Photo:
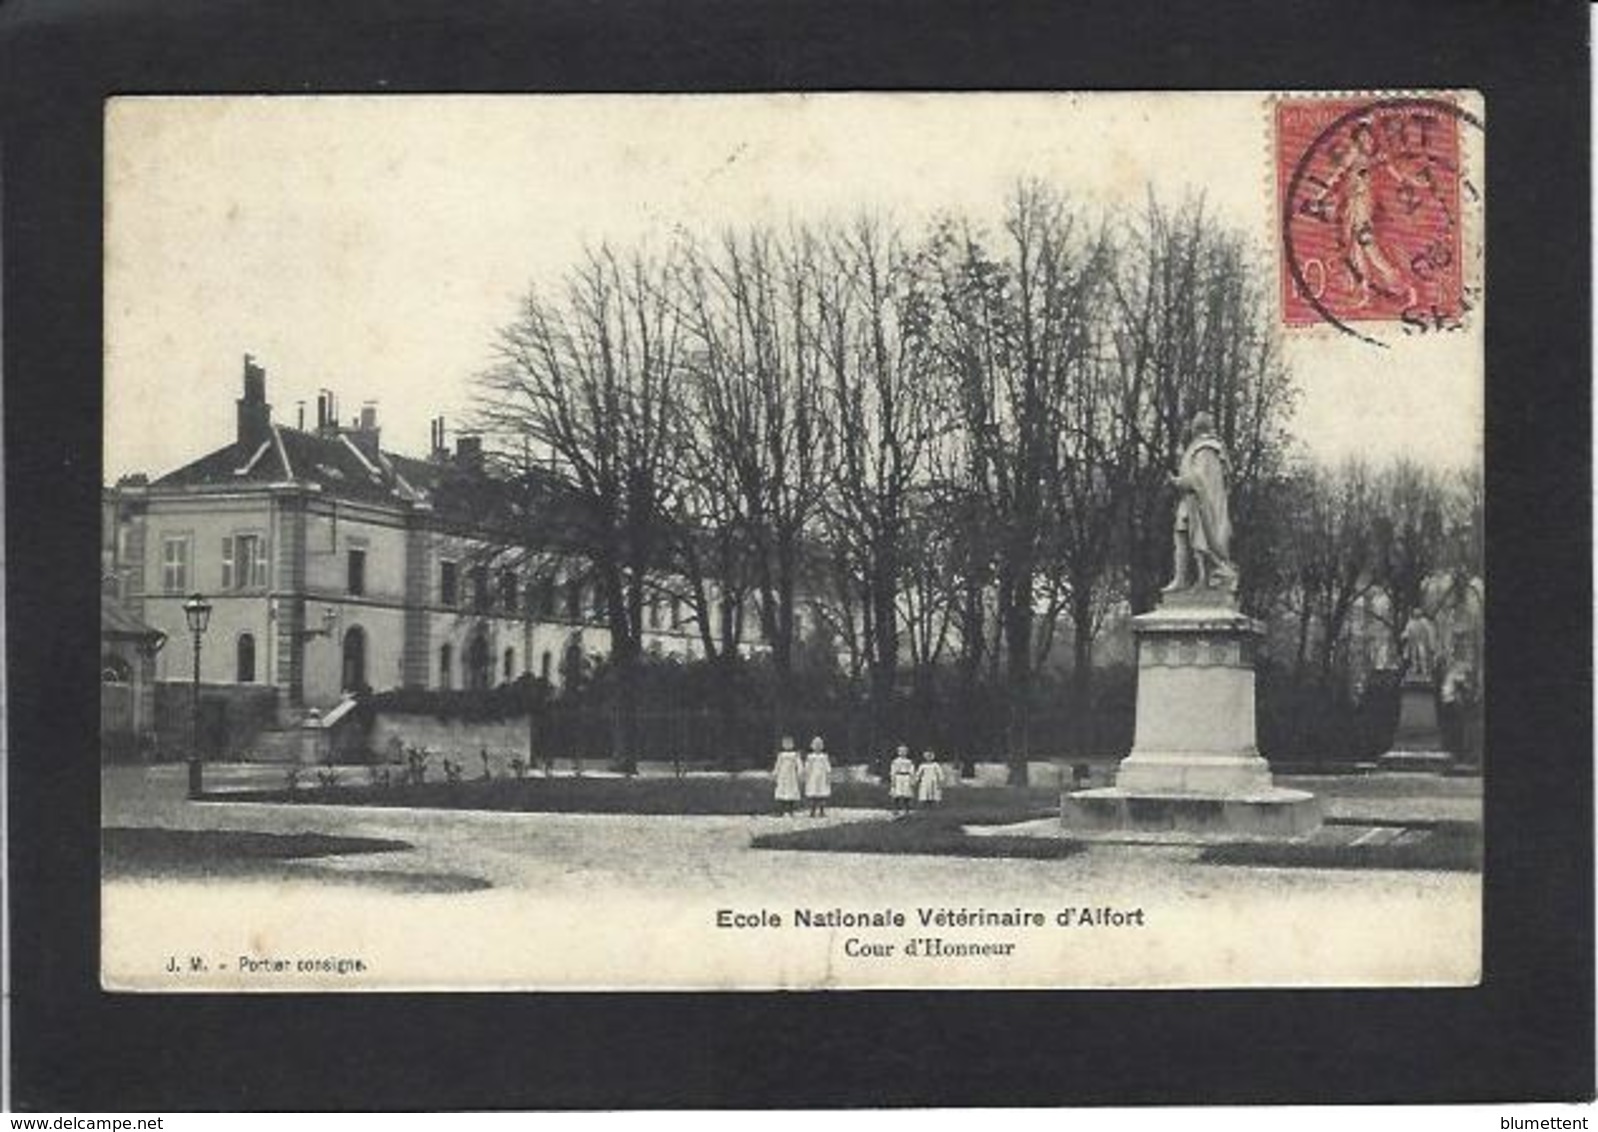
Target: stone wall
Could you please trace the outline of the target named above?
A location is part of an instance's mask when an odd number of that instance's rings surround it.
[[[487,747],[496,766],[504,759],[512,756],[525,757],[528,747],[528,726],[526,718],[492,721],[441,720],[435,716],[380,712],[375,715],[367,741],[368,749],[379,756],[386,757],[395,739],[402,745],[434,750],[455,757],[457,751],[472,770],[478,769],[479,750]]]
[[[255,743],[259,735],[276,724],[278,690],[267,685],[211,684],[200,684],[200,741],[203,753],[210,758],[243,757]],[[193,723],[193,686],[189,682],[163,681],[155,684],[154,721],[158,748],[164,758],[185,757],[190,748]]]

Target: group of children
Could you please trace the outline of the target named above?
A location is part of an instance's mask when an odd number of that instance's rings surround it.
[[[783,736],[774,767],[775,795],[778,812],[787,817],[795,814],[801,800],[808,801],[810,817],[824,817],[831,792],[831,763],[821,736],[813,738],[808,752],[801,757],[791,736]],[[943,797],[944,773],[932,750],[926,750],[919,765],[911,759],[908,746],[900,744],[888,770],[889,795],[893,811],[898,816],[908,815],[916,803],[926,807],[937,805]]]

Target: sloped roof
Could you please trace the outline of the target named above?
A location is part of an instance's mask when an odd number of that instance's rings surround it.
[[[407,495],[383,465],[360,451],[346,435],[320,435],[275,425],[267,442],[253,448],[235,442],[222,447],[153,481],[151,488],[217,487],[292,482],[319,485],[326,493],[343,498],[371,501],[392,501]]]
[[[151,639],[163,637],[164,633],[153,628],[134,615],[110,595],[101,594],[101,637],[110,637],[140,639]]]
[[[535,469],[510,479],[450,460],[422,460],[387,451],[373,451],[346,434],[325,435],[274,425],[269,441],[252,449],[236,442],[224,446],[151,482],[151,490],[219,488],[288,483],[317,486],[327,498],[387,504],[427,503],[442,520],[468,527],[526,530],[535,520],[541,537],[557,541],[572,528],[576,510],[553,476]]]

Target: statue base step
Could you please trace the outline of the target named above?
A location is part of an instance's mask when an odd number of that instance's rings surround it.
[[[1159,752],[1135,751],[1118,765],[1114,785],[1135,793],[1162,794],[1204,794],[1220,796],[1251,795],[1269,791],[1274,785],[1268,762],[1252,750],[1229,754],[1212,751],[1190,752]]]
[[[1381,756],[1378,763],[1379,770],[1386,772],[1427,773],[1444,773],[1453,765],[1453,757],[1445,751],[1393,750]]]
[[[1178,840],[1284,840],[1309,836],[1323,825],[1319,800],[1309,792],[1273,787],[1233,795],[1198,793],[1140,792],[1117,786],[1067,794],[1062,800],[1062,828],[1066,831],[1169,834]]]

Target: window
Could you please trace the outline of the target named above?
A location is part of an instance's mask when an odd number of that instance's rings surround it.
[[[566,602],[566,620],[571,621],[577,621],[581,619],[582,613],[583,586],[580,580],[572,579],[567,583]]]
[[[132,676],[131,665],[123,658],[111,653],[103,654],[101,676],[102,682],[111,683],[131,683]]]
[[[652,630],[657,630],[661,628],[662,613],[659,598],[651,597],[648,602],[647,609],[647,619],[648,627]]]
[[[540,678],[547,683],[551,680],[553,659],[550,650],[544,650],[541,655],[540,662]]]
[[[480,613],[488,613],[490,608],[490,596],[489,591],[488,568],[482,564],[473,567],[471,572],[472,592],[472,603],[474,611]]]
[[[488,687],[491,673],[491,658],[487,641],[482,633],[477,633],[468,643],[466,653],[465,687],[474,690],[483,690]]]
[[[452,561],[443,561],[441,565],[440,586],[440,601],[442,605],[454,607],[458,602],[458,585],[457,564]],[[443,686],[448,687],[447,683]]]
[[[541,617],[550,618],[554,616],[556,603],[556,587],[553,578],[545,578],[538,581],[536,612]]]
[[[507,568],[500,571],[500,592],[502,606],[506,612],[513,615],[517,612],[518,580],[515,571]]]
[[[189,536],[168,536],[163,539],[162,564],[162,580],[164,592],[170,594],[182,594],[188,590],[188,573],[190,541]]]
[[[439,687],[443,689],[450,689],[452,685],[453,653],[451,645],[447,643],[441,646],[439,650]]]
[[[580,634],[574,632],[568,639],[562,660],[560,674],[562,684],[567,687],[581,682],[584,676],[584,663]]]
[[[366,689],[366,644],[364,630],[359,626],[351,626],[345,634],[343,642],[342,673],[342,688],[347,691],[361,691]]]
[[[249,588],[264,588],[266,584],[266,557],[263,537],[258,534],[242,534],[223,538],[222,543],[222,572],[221,587],[224,592]]]
[[[365,593],[365,577],[366,551],[362,549],[350,549],[347,555],[347,589],[349,594],[359,596]]]
[[[681,601],[679,597],[675,596],[670,598],[669,609],[669,622],[670,626],[673,630],[680,629],[682,624],[682,612]]]
[[[253,635],[249,633],[239,634],[236,647],[237,683],[251,683],[255,681],[255,643]]]
[[[502,679],[504,683],[511,683],[515,678],[515,652],[513,648],[505,648],[503,656],[503,668]]]

